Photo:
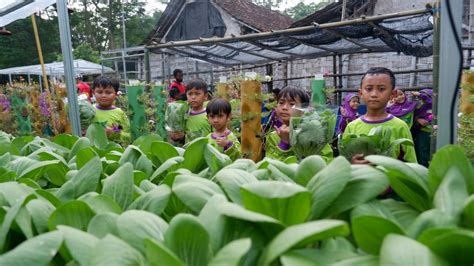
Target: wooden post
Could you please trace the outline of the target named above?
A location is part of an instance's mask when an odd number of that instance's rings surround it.
[[[216,89],[217,95],[218,97],[223,98],[227,100],[229,100],[229,93],[228,95],[229,90],[228,86],[230,86],[226,83],[217,83],[217,91]]]
[[[261,106],[262,102],[261,87],[261,83],[257,81],[253,80],[251,81],[244,81],[241,85],[241,119],[242,117],[241,126],[242,129],[241,134],[241,149],[242,157],[245,158],[251,159],[256,162],[261,159],[262,150],[261,127]]]

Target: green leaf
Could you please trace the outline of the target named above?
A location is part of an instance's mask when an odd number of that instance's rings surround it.
[[[203,152],[208,142],[208,138],[198,138],[187,144],[184,154],[184,161],[182,167],[187,169],[194,173],[198,173],[206,167],[206,163],[204,158],[204,154]]]
[[[131,163],[126,163],[116,170],[114,174],[106,178],[104,181],[102,192],[103,194],[108,195],[123,209],[127,209],[128,205],[133,201],[133,190],[134,186],[133,173],[133,167]]]
[[[167,223],[160,217],[145,211],[135,210],[131,210],[124,213],[118,217],[117,222],[117,226],[119,235],[122,240],[124,240],[135,248],[143,253],[145,252],[144,240],[147,238],[153,239],[159,241],[164,241],[164,233],[168,227]]]
[[[135,164],[135,169],[141,171],[145,173],[147,178],[151,176],[153,173],[153,165],[151,161],[145,155],[141,155],[138,160]]]
[[[237,169],[245,171],[250,171],[248,172],[255,170],[255,162],[249,159],[237,159],[231,164],[224,167],[226,169]]]
[[[456,227],[457,222],[455,218],[446,214],[446,213],[437,209],[433,209],[424,212],[419,215],[412,224],[408,227],[407,234],[409,237],[416,238],[425,231],[432,228],[443,228],[452,227],[452,228]]]
[[[307,186],[312,195],[311,218],[314,219],[320,218],[324,212],[338,196],[343,190],[346,184],[349,180],[351,176],[351,170],[349,162],[344,157],[339,157],[334,160],[326,167],[314,176],[309,182]]]
[[[26,204],[26,208],[30,215],[36,230],[40,234],[44,233],[48,231],[48,219],[53,212],[54,212],[55,208],[52,204],[45,200],[33,199]]]
[[[159,242],[152,239],[145,239],[145,253],[149,263],[152,266],[166,265],[167,266],[185,266],[185,264],[171,251],[163,244]]]
[[[198,214],[207,202],[213,195],[220,194],[224,195],[223,191],[222,191],[218,185],[213,182],[206,179],[189,175],[178,175],[175,179],[172,189],[173,193],[188,207]]]
[[[125,150],[122,155],[122,156],[119,161],[119,165],[123,165],[128,162],[135,166],[137,162],[142,155],[144,155],[142,151],[137,147],[132,145],[129,145]]]
[[[94,213],[89,206],[85,203],[81,201],[72,201],[64,204],[58,207],[51,215],[48,221],[48,226],[50,230],[54,230],[57,225],[67,225],[81,230],[86,231],[90,220],[91,220],[94,215]]]
[[[141,253],[128,244],[124,241],[112,235],[107,235],[96,244],[93,250],[92,256],[90,261],[90,265],[104,266],[113,265],[117,266],[128,265],[145,265],[145,260]]]
[[[89,147],[81,150],[77,152],[76,161],[77,169],[81,169],[84,166],[92,159],[95,157],[98,157],[98,155],[95,150],[91,147]]]
[[[168,160],[168,159],[179,156],[179,154],[175,147],[174,147],[170,144],[166,142],[160,141],[156,141],[151,144],[151,151],[150,151],[153,156],[157,158],[158,162],[158,163],[162,164]]]
[[[56,228],[62,233],[64,240],[65,245],[67,248],[73,259],[77,261],[81,265],[89,265],[89,261],[92,255],[94,249],[96,245],[100,240],[94,236],[90,234],[74,228],[67,226],[62,226],[60,225]]]
[[[211,261],[208,266],[216,266],[223,265],[232,266],[236,266],[240,265],[240,262],[245,255],[249,250],[251,246],[251,240],[247,238],[245,239],[241,239],[233,241],[228,244],[219,251]]]
[[[277,160],[271,159],[267,159],[270,164],[269,167],[272,166],[279,170],[278,171],[282,173],[293,181],[294,181],[298,167],[298,166],[296,163],[292,164],[288,164]]]
[[[371,254],[378,254],[383,240],[385,236],[391,233],[404,234],[402,229],[394,222],[382,217],[372,216],[359,216],[351,220],[352,226],[352,230],[356,241],[360,248],[367,252]]]
[[[428,188],[427,181],[415,171],[403,162],[392,158],[374,155],[371,155],[364,158],[373,163],[383,167],[390,181],[390,184],[394,191],[405,201],[420,211],[424,211],[431,208],[430,192]]]
[[[30,195],[21,198],[14,203],[8,211],[7,211],[5,216],[3,217],[1,226],[0,231],[0,252],[3,252],[7,238],[8,233],[10,230],[12,224],[15,219],[23,206],[23,205],[27,204],[30,200],[34,199],[36,197],[34,195]]]
[[[441,210],[454,217],[458,217],[462,210],[464,202],[468,196],[468,193],[466,188],[466,184],[458,169],[453,167],[447,172],[445,177],[442,181],[437,190],[434,196],[433,203],[434,207]]]
[[[433,252],[442,257],[452,265],[474,265],[474,253],[472,252],[474,249],[474,231],[457,228],[455,229],[432,229],[424,232],[417,240],[429,247]]]
[[[332,266],[351,266],[355,265],[360,266],[376,266],[380,265],[379,262],[379,257],[371,255],[368,255],[364,256],[360,256],[354,257],[340,261],[333,263]]]
[[[411,265],[423,266],[424,265],[428,266],[435,265],[448,265],[448,263],[433,253],[429,248],[418,242],[407,237],[393,234],[389,234],[385,239],[381,248],[380,255],[380,265],[398,265],[402,266]]]
[[[160,185],[150,191],[139,197],[133,202],[129,205],[128,209],[144,210],[155,214],[156,215],[160,215],[165,209],[171,196],[171,189],[166,185]]]
[[[456,168],[464,179],[468,190],[469,194],[474,194],[474,179],[472,178],[474,175],[474,171],[468,159],[465,154],[465,151],[460,146],[454,145],[447,145],[436,152],[430,164],[429,171],[429,176],[428,180],[430,189],[434,193],[445,177],[448,172],[452,167]]]
[[[91,192],[96,190],[97,188],[102,171],[102,165],[100,160],[98,157],[94,157],[81,168],[68,182],[72,183],[72,187],[74,192],[73,198],[76,198],[86,193]],[[57,194],[58,198],[64,199],[68,197],[69,191],[67,191],[71,188],[64,186],[60,188]]]
[[[149,135],[145,135],[141,136],[133,142],[133,145],[138,147],[143,153],[147,154],[147,155],[152,153],[153,147],[152,145],[156,142],[161,141],[163,141],[163,139],[160,135],[154,134],[147,134]]]
[[[118,236],[118,231],[116,223],[119,216],[118,214],[107,212],[109,213],[103,213],[95,215],[90,221],[88,227],[87,232],[99,238],[103,238],[104,237],[108,234],[112,234]]]
[[[152,183],[151,181],[147,180],[142,180],[139,185],[139,186],[143,191],[148,192],[158,187],[157,185]]]
[[[59,134],[53,138],[53,142],[68,149],[72,149],[73,146],[79,138],[78,136],[67,134]]]
[[[55,196],[50,192],[45,190],[39,190],[39,189],[34,191],[35,195],[36,195],[44,199],[50,203],[55,207],[57,207],[61,205],[61,201]]]
[[[211,145],[210,144],[206,144],[204,151],[204,157],[205,161],[211,172],[210,176],[212,176],[217,172],[227,165],[228,165],[233,161],[226,155],[221,153],[215,148]]]
[[[0,194],[3,194],[4,197],[10,206],[11,206],[15,205],[18,201],[23,199],[34,192],[34,190],[26,185],[15,182],[8,182],[4,183],[0,183]]]
[[[242,204],[241,194],[240,191],[240,187],[248,183],[258,182],[258,180],[251,174],[245,171],[238,169],[230,169],[226,168],[216,173],[214,177],[222,187],[228,196],[233,202],[238,204]]]
[[[17,180],[24,178],[28,178],[33,180],[37,180],[39,178],[47,171],[50,166],[54,166],[60,162],[56,160],[51,160],[53,161],[34,161],[27,167],[18,169],[16,170],[21,170],[16,172],[17,174]],[[16,163],[17,160],[26,160],[29,158],[23,157],[22,157],[12,162],[12,164]]]
[[[335,220],[319,220],[291,226],[285,229],[277,235],[275,237],[268,245],[260,258],[259,265],[269,265],[280,256],[292,248],[302,247],[308,244],[331,237],[340,236],[345,236],[349,235],[349,228],[346,222]]]
[[[15,218],[15,222],[16,224],[20,229],[24,236],[28,239],[32,238],[33,236],[33,227],[31,217],[25,206],[23,206],[17,214]]]
[[[420,212],[416,210],[408,204],[403,202],[392,200],[394,199],[387,199],[381,201],[381,202],[385,208],[386,207],[395,218],[397,222],[401,225],[403,229],[407,229],[415,220],[420,214]]]
[[[259,182],[249,183],[242,186],[241,191],[243,204],[246,209],[264,214],[274,218],[286,225],[292,225],[304,222],[310,213],[311,201],[311,195],[307,189],[296,184],[276,181],[261,181]]]
[[[177,169],[184,162],[184,158],[182,157],[172,157],[166,161],[155,170],[155,172],[151,175],[150,180],[155,183],[162,180],[166,175],[166,174],[171,172]]]
[[[71,149],[68,157],[68,161],[71,161],[72,158],[76,157],[77,153],[81,150],[92,146],[92,145],[88,138],[82,137],[76,141]]]
[[[209,235],[205,228],[196,217],[188,214],[177,214],[171,221],[168,229],[165,234],[165,245],[172,251],[182,260],[184,261],[186,265],[204,266],[208,264],[211,255],[211,251],[209,239]]]
[[[468,198],[467,198],[464,204],[464,207],[462,216],[463,220],[463,224],[467,227],[474,229],[474,195],[472,195]]]
[[[110,212],[108,213],[115,213],[120,214],[122,211],[119,205],[115,202],[113,200],[110,196],[103,194],[97,194],[96,192],[93,192],[86,194],[79,198],[79,200],[85,202],[92,210],[92,211],[97,214]]]
[[[61,232],[56,231],[43,234],[28,240],[22,243],[12,250],[0,256],[0,265],[7,265],[12,266],[16,265],[20,266],[27,265],[48,265],[56,254],[60,247],[63,241]]]
[[[386,190],[389,184],[387,176],[381,171],[367,165],[351,165],[351,173],[352,177],[339,195],[320,217],[334,217],[338,214],[351,209],[376,197]]]
[[[0,183],[6,183],[4,182],[14,181],[16,178],[16,173],[7,169],[3,167],[0,167]]]
[[[6,153],[0,156],[0,167],[7,167],[11,160],[11,156],[10,153]]]
[[[91,144],[101,150],[106,150],[109,143],[105,130],[104,126],[101,125],[97,123],[93,123],[88,127],[86,132],[86,136],[90,141]]]
[[[324,160],[321,156],[316,155],[312,155],[303,159],[298,166],[294,181],[299,184],[305,186],[306,186],[309,181],[319,172],[326,167],[326,164]]]

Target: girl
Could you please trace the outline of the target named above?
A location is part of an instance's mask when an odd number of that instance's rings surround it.
[[[227,127],[231,119],[231,111],[232,109],[230,103],[226,100],[221,98],[217,98],[208,103],[206,111],[209,123],[213,127],[213,132],[207,136],[210,144],[221,152],[229,156],[233,161],[240,158],[240,144],[237,138]]]
[[[386,109],[387,113],[389,113],[399,118],[405,122],[408,126],[410,129],[413,125],[414,113],[416,107],[416,103],[408,100],[404,92],[398,89],[394,90],[395,95],[393,99],[393,104],[387,107]]]
[[[337,135],[342,134],[349,123],[355,120],[360,116],[357,112],[360,103],[360,99],[358,95],[354,93],[350,93],[344,97],[343,105],[340,108],[340,113],[341,115],[336,133]]]

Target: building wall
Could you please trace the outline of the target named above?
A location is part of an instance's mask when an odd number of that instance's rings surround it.
[[[431,4],[435,2],[432,0],[377,0],[377,1],[374,8],[374,15],[393,13],[403,11],[407,11],[415,9],[421,9],[425,7],[427,3]]]

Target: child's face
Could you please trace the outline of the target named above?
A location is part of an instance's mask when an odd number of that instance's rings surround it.
[[[367,110],[380,110],[384,109],[389,101],[393,94],[393,89],[391,81],[389,75],[385,74],[376,74],[374,75],[366,75],[362,82],[362,86],[359,90],[359,94],[362,98],[367,106]]]
[[[218,113],[220,114],[215,114],[209,113],[208,116],[208,120],[212,127],[217,131],[222,131],[226,129],[227,127],[227,125],[231,118],[231,116],[226,114],[222,112]]]
[[[113,87],[111,86],[107,86],[109,87],[96,87],[94,90],[94,95],[98,103],[101,107],[108,107],[112,106],[117,95],[117,94]]]
[[[206,93],[202,90],[194,88],[192,88],[186,92],[188,104],[192,107],[191,108],[195,110],[202,109],[204,102],[207,98],[207,93]]]
[[[276,112],[277,117],[282,120],[282,122],[288,125],[291,117],[293,107],[301,105],[301,100],[298,98],[294,99],[284,98],[280,98],[277,103]]]
[[[396,89],[398,90],[394,90],[396,91],[396,95],[395,95],[393,100],[394,100],[395,103],[397,103],[401,104],[405,102],[406,97],[404,93],[400,90]]]
[[[350,100],[349,104],[350,108],[354,110],[358,110],[359,104],[360,104],[359,99],[358,97],[354,97]]]

